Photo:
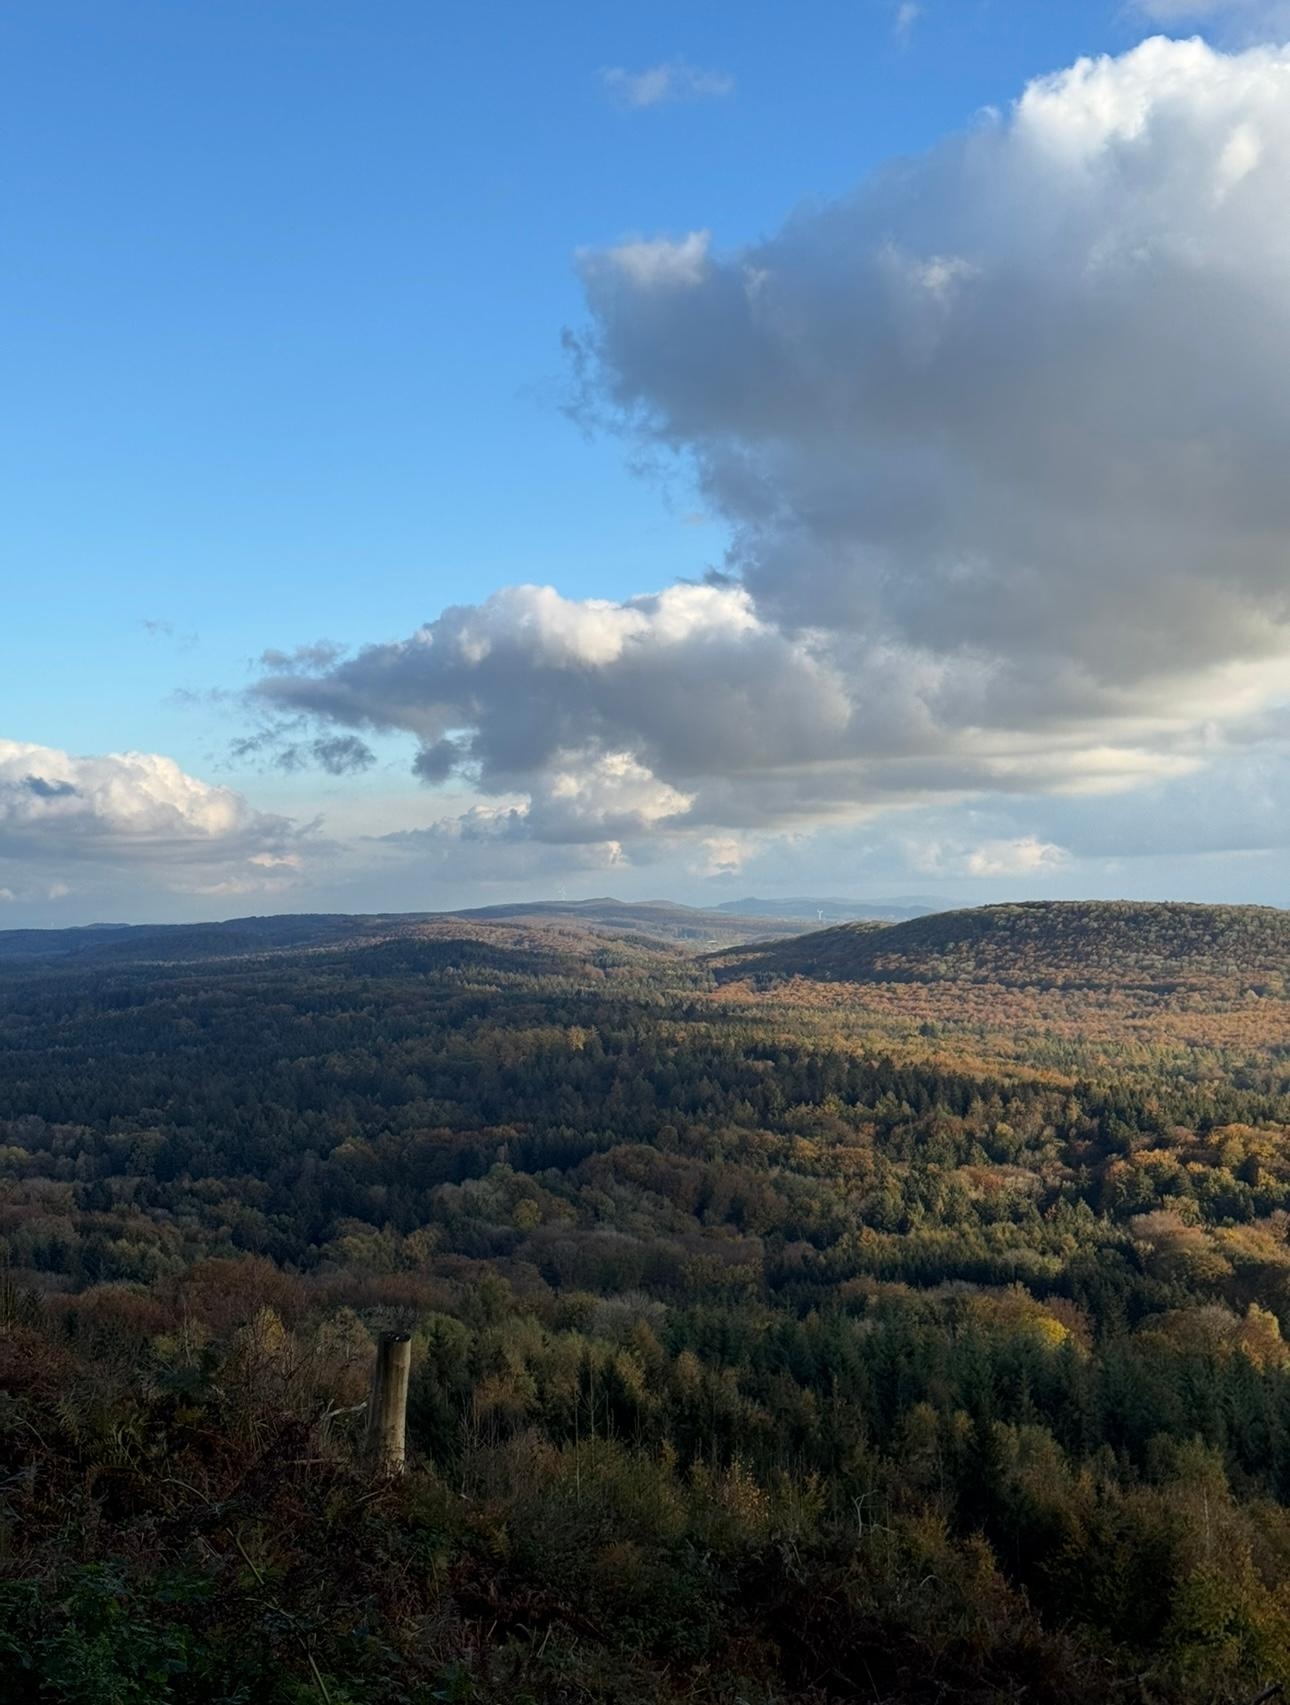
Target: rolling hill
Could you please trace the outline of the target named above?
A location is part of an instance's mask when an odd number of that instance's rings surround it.
[[[806,931],[816,920],[815,910],[808,917],[696,908],[668,901],[623,902],[607,896],[585,900],[518,902],[460,911],[450,915],[483,923],[577,926],[604,932],[633,933],[694,948],[740,944],[753,940],[790,938]]]
[[[851,923],[781,941],[715,954],[710,962],[720,981],[750,977],[861,983],[920,983],[952,981],[1019,987],[1153,989],[1164,992],[1235,984],[1258,992],[1282,993],[1290,967],[1290,911],[1264,907],[1122,902],[1029,902],[934,914],[891,925]]]
[[[382,920],[335,914],[293,914],[188,924],[162,925],[108,924],[66,929],[25,929],[0,932],[0,967],[41,966],[66,962],[87,966],[140,962],[184,962],[335,944],[369,934]]]
[[[382,943],[415,941],[429,934],[442,941],[444,928],[455,924],[473,935],[493,927],[512,935],[515,930],[576,931],[598,935],[635,936],[696,951],[764,939],[792,937],[808,927],[803,921],[727,914],[662,902],[628,903],[608,898],[579,901],[526,902],[455,912],[392,914],[288,914],[191,924],[159,925],[108,924],[77,928],[0,931],[0,970],[64,964],[87,968],[135,963],[187,963],[316,949],[369,948]]]

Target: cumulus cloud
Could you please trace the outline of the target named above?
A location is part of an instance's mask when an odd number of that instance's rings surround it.
[[[615,101],[628,108],[642,109],[670,103],[727,97],[734,92],[735,80],[729,73],[696,67],[679,57],[635,72],[621,67],[606,67],[600,73],[602,85]]]
[[[700,844],[701,858],[691,868],[692,873],[708,878],[728,878],[738,875],[742,870],[749,856],[750,846],[746,838],[730,835],[704,837]]]
[[[0,739],[0,871],[11,900],[55,899],[68,893],[69,885],[56,871],[93,881],[93,871],[149,868],[155,880],[176,891],[190,892],[253,891],[281,886],[284,874],[300,867],[299,849],[309,837],[286,818],[255,810],[238,792],[188,776],[170,757],[134,752],[83,757],[35,744]]]
[[[536,843],[638,847],[668,836],[702,842],[989,794],[1025,798],[1129,791],[1195,773],[1286,688],[1290,651],[1290,232],[1281,211],[1290,162],[1290,49],[1224,54],[1201,42],[1153,39],[1120,57],[1088,60],[1030,85],[1013,108],[920,158],[891,165],[838,204],[805,206],[771,239],[725,253],[705,233],[628,242],[580,257],[592,322],[580,345],[584,408],[653,451],[676,454],[733,540],[724,572],[627,601],[567,600],[548,587],[512,586],[476,606],[450,609],[404,640],[272,670],[257,692],[272,712],[353,732],[403,730],[417,741],[415,769],[429,783],[462,777],[487,795],[519,797],[510,833]],[[980,852],[978,872],[1052,859],[1062,842],[1021,838]]]
[[[801,213],[771,242],[697,264],[692,238],[644,275],[616,249],[584,261],[601,387],[642,435],[692,456],[708,498],[737,528],[736,562],[761,611],[791,630],[816,625],[898,645],[949,667],[965,715],[1004,725],[1035,716],[1098,718],[1177,699],[1176,685],[1218,665],[1280,654],[1286,639],[1282,549],[1290,508],[1279,473],[1290,419],[1284,400],[1289,245],[1276,212],[1290,152],[1290,57],[1270,50],[1229,58],[1203,45],[1155,39],[1119,60],[1090,61],[1031,86],[1011,116],[869,183],[848,203]]]
[[[967,874],[978,877],[1021,876],[1042,875],[1068,862],[1068,855],[1064,849],[1050,842],[1043,841],[1032,835],[1009,841],[991,841],[973,849],[966,855],[965,866]]]

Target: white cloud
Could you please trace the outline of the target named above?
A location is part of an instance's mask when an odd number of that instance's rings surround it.
[[[643,109],[665,104],[727,97],[734,93],[735,81],[729,73],[696,67],[679,57],[635,72],[621,67],[604,68],[600,74],[602,84],[613,99],[628,108]]]
[[[1003,877],[1043,875],[1068,862],[1068,854],[1060,847],[1031,835],[1014,840],[986,842],[966,854],[965,865],[967,874],[974,877]]]
[[[107,851],[121,857],[180,857],[231,848],[255,850],[265,838],[278,842],[289,832],[285,821],[256,812],[233,789],[207,784],[185,773],[171,758],[135,752],[80,758],[52,748],[0,739],[0,853],[57,851],[65,855],[92,856]]]
[[[168,757],[138,751],[85,757],[31,743],[0,739],[0,872],[9,901],[30,904],[67,897],[76,888],[102,882],[108,875],[148,871],[148,882],[174,892],[275,892],[301,865],[300,847],[311,845],[309,835],[285,818],[255,810],[239,792],[191,777]]]
[[[529,808],[529,830],[536,838],[557,842],[573,842],[643,834],[686,816],[694,799],[661,781],[629,753],[585,754],[575,752],[558,755],[534,804]]]
[[[237,841],[260,831],[266,822],[231,788],[216,788],[187,774],[171,759],[147,752],[115,752],[104,757],[76,757],[53,748],[0,739],[0,846],[127,846],[137,853],[169,856],[183,849]]]
[[[602,257],[594,253],[584,254],[583,261],[586,268],[599,268],[602,262],[638,289],[680,287],[699,284],[704,276],[711,233],[703,230],[690,233],[679,241],[660,239],[627,241],[607,251]]]
[[[740,873],[749,855],[748,843],[740,836],[705,836],[700,843],[701,858],[692,868],[693,873],[708,878],[731,877]]]

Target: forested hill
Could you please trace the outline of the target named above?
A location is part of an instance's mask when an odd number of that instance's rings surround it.
[[[673,943],[696,951],[761,939],[792,937],[807,928],[800,920],[728,914],[664,902],[623,902],[607,898],[583,901],[526,902],[467,911],[390,914],[289,914],[174,925],[104,924],[79,928],[0,931],[0,969],[62,964],[85,968],[131,963],[181,963],[318,949],[359,949],[392,942],[438,941],[448,932],[460,939],[480,938],[480,930],[498,929],[497,940],[509,940],[507,929],[639,936],[649,940]]]
[[[986,982],[1008,987],[1156,988],[1164,991],[1238,986],[1251,992],[1283,993],[1290,968],[1290,911],[1266,907],[1124,902],[1030,902],[935,914],[888,926],[854,923],[807,934],[788,942],[765,943],[712,956],[718,978],[765,976],[862,983],[950,981]]]
[[[787,938],[803,933],[816,918],[816,908],[804,915],[770,910],[763,915],[755,910],[702,909],[667,901],[623,902],[608,896],[594,899],[518,902],[465,910],[452,915],[473,922],[541,926],[574,927],[601,932],[638,934],[651,939],[674,942],[695,950],[773,938]]]
[[[100,924],[81,928],[0,930],[0,968],[72,962],[86,966],[145,961],[181,962],[335,944],[368,936],[383,920],[335,914],[295,914],[176,925]]]

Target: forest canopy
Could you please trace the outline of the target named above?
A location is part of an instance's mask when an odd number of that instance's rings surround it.
[[[832,1698],[1243,1700],[1290,1675],[1290,1045],[1287,914],[1252,908],[1030,906],[852,927],[705,956],[664,938],[565,919],[371,921],[183,939],[173,955],[0,952],[0,1684],[18,1701],[442,1700],[821,1701]],[[375,1487],[356,1453],[375,1337],[386,1329],[413,1335],[409,1473]]]

